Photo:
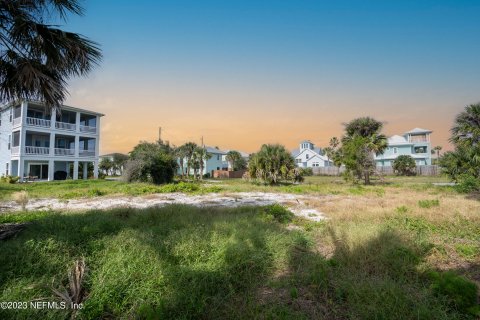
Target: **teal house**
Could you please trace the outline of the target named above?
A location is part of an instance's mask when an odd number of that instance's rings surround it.
[[[431,149],[430,136],[433,131],[419,128],[416,128],[407,132],[402,135],[395,135],[388,138],[388,146],[384,153],[375,155],[375,159],[377,166],[392,166],[393,161],[400,155],[409,155],[414,158],[417,166],[426,165],[431,165]]]

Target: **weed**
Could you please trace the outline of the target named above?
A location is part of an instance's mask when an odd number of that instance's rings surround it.
[[[28,204],[29,200],[29,195],[27,191],[23,190],[24,191],[17,192],[13,194],[12,195],[13,200],[19,205],[20,205],[23,211],[27,210],[26,209],[26,205]]]
[[[281,223],[286,223],[291,222],[294,217],[294,214],[280,204],[273,204],[275,205],[266,206],[263,211],[267,216],[271,216],[277,221]]]
[[[440,205],[439,201],[438,199],[435,199],[431,200],[419,200],[418,203],[419,207],[422,208],[430,208],[435,207]]]

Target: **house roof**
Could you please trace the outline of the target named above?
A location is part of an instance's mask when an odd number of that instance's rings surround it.
[[[401,145],[412,144],[403,136],[397,135],[393,135],[395,136],[392,136],[387,139],[388,145]]]
[[[417,128],[419,127],[415,128],[407,132],[404,133],[407,134],[416,134],[425,133],[429,133],[433,132],[431,130],[419,128]]]
[[[226,152],[216,148],[208,146],[205,146],[206,151],[209,153],[222,154],[226,154]]]
[[[100,116],[104,116],[104,114],[93,111],[86,109],[71,106],[65,105],[61,105],[61,109],[62,108],[73,111],[84,112]],[[17,105],[23,101],[15,101],[3,105],[0,107],[0,111],[1,110]],[[36,105],[45,106],[45,104],[39,101],[27,100],[26,101],[27,103],[36,104]]]
[[[322,155],[322,151],[321,148],[317,147],[314,147],[314,149],[305,149],[299,150],[301,149],[295,149],[291,151],[292,156],[296,157],[302,152],[305,150],[310,150],[320,155]]]
[[[312,144],[314,143],[309,140],[304,140],[300,142],[300,144],[304,143],[308,143]]]

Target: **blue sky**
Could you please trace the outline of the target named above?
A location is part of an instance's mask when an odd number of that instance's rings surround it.
[[[357,116],[372,115],[386,122],[386,134],[400,133],[415,127],[427,127],[434,130],[438,144],[446,146],[449,128],[455,115],[467,104],[479,102],[480,1],[260,1],[84,1],[85,17],[71,17],[66,28],[81,33],[100,43],[105,59],[89,79],[72,80],[70,103],[88,105],[106,112],[106,140],[115,149],[129,149],[140,139],[153,139],[158,125],[164,126],[174,142],[179,143],[205,135],[212,144],[253,151],[263,142],[281,142],[290,147],[295,146],[297,140],[308,138],[322,145],[332,136],[341,134],[341,123]],[[132,117],[132,104],[137,104],[135,111],[149,114],[161,121],[145,120],[140,128],[134,128],[135,136],[116,146],[122,131],[111,124],[124,127]],[[279,126],[290,126],[293,132],[286,132]],[[238,127],[242,127],[252,134],[246,136]],[[200,119],[200,124],[186,118]],[[227,126],[222,121],[236,124]]]

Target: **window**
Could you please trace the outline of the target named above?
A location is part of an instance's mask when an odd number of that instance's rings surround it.
[[[296,159],[296,163],[301,163],[301,159]]]
[[[313,162],[313,167],[319,167],[319,162]]]
[[[14,108],[10,107],[9,112],[9,121],[12,122],[12,117],[13,109]]]
[[[414,153],[426,153],[426,148],[427,150],[426,146],[416,146],[418,147],[414,147]]]
[[[398,152],[398,148],[394,147],[393,150],[393,154],[397,154]]]
[[[306,158],[308,161],[309,157],[309,154],[306,154]]]
[[[217,155],[217,159],[219,162],[220,158],[220,155]]]
[[[11,135],[9,135],[8,140],[8,145],[7,149],[10,150],[11,148]]]
[[[5,175],[8,176],[9,174],[9,163],[6,163]]]

